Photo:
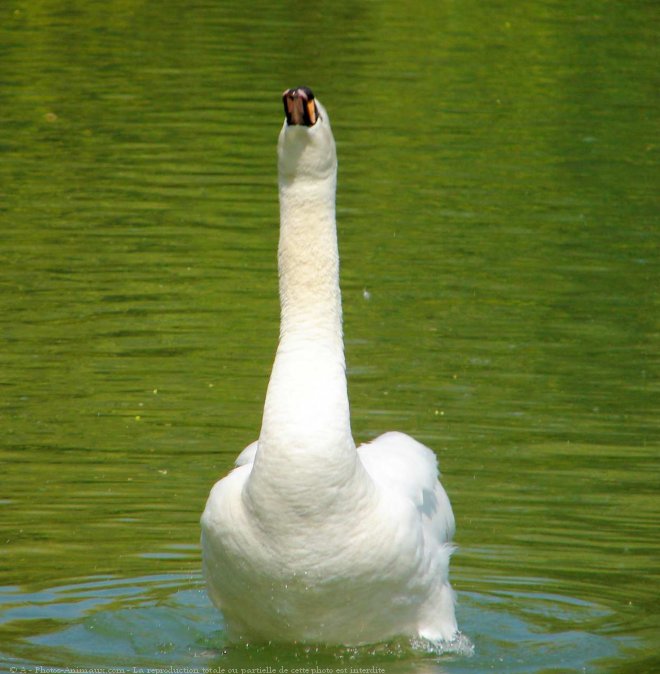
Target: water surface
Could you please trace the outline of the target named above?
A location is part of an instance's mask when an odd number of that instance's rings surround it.
[[[1,438],[0,657],[3,667],[198,667],[369,668],[395,672],[656,672],[658,627],[658,197],[657,49],[653,3],[454,2],[220,3],[71,3],[53,0],[0,7],[0,408]],[[280,92],[299,83],[312,86],[331,114],[340,160],[338,208],[346,341],[354,435],[359,442],[394,428],[414,435],[436,450],[458,522],[458,550],[452,565],[461,628],[475,644],[474,657],[429,654],[400,643],[364,649],[227,646],[222,620],[202,591],[197,522],[210,486],[258,434],[263,398],[277,338],[275,141],[281,122]]]

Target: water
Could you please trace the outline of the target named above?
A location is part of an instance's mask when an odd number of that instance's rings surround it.
[[[0,657],[3,668],[182,668],[382,669],[386,672],[652,672],[658,669],[658,258],[657,46],[653,3],[337,2],[330,5],[287,3],[68,3],[51,1],[0,6],[0,376],[1,472]],[[362,649],[231,646],[201,584],[197,524],[209,487],[256,436],[278,329],[276,285],[277,212],[274,156],[282,89],[304,83],[313,87],[332,115],[340,161],[339,218],[347,352],[354,433],[359,442],[391,428],[409,432],[436,449],[458,521],[458,551],[451,566],[461,627],[476,646],[473,657],[426,653],[403,642]]]

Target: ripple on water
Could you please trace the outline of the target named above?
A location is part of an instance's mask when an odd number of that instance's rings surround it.
[[[458,616],[464,632],[453,643],[439,645],[420,640],[402,640],[362,647],[329,647],[302,645],[229,645],[220,614],[209,604],[199,575],[169,574],[126,579],[97,577],[34,592],[8,587],[0,594],[0,636],[5,664],[14,666],[105,667],[216,667],[220,670],[277,667],[285,671],[297,668],[324,668],[332,672],[379,668],[387,674],[402,672],[464,672],[505,671],[509,672],[580,671],[603,659],[620,657],[625,643],[594,632],[592,628],[612,616],[605,608],[569,597],[525,591],[499,591],[495,594],[461,593]]]

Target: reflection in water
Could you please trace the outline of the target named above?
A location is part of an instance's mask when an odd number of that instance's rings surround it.
[[[414,644],[404,641],[362,647],[332,648],[319,646],[231,645],[225,642],[215,611],[208,601],[199,576],[164,574],[130,579],[96,578],[27,595],[20,591],[8,591],[1,597],[8,618],[29,620],[36,610],[42,620],[49,620],[49,628],[36,635],[26,632],[26,638],[15,653],[15,664],[40,661],[66,667],[72,658],[89,666],[113,662],[113,666],[174,666],[232,668],[261,667],[315,667],[338,671],[346,667],[381,668],[388,672],[408,672],[483,671],[487,668],[505,667],[510,672],[529,671],[541,656],[547,669],[566,667],[580,668],[594,658],[615,654],[618,646],[611,639],[590,634],[588,628],[581,631],[556,629],[551,633],[543,633],[534,626],[535,620],[553,618],[558,626],[563,622],[588,624],[611,617],[608,611],[595,605],[563,597],[507,591],[491,597],[474,593],[464,593],[462,615],[464,625],[480,628],[476,656],[471,657],[472,647],[466,639],[439,658],[436,650],[421,643]],[[524,615],[520,617],[512,607],[524,605]]]
[[[283,87],[293,82],[311,84],[331,109],[340,160],[339,228],[353,430],[359,442],[390,428],[409,432],[436,449],[458,521],[459,551],[452,562],[462,630],[475,642],[475,657],[430,659],[411,653],[384,656],[388,671],[535,671],[569,669],[650,671],[655,649],[656,483],[657,411],[654,404],[657,321],[656,148],[652,116],[655,37],[647,8],[638,3],[558,4],[335,3],[331,6],[200,2],[191,7],[118,1],[109,13],[96,2],[77,9],[55,0],[10,7],[0,21],[2,122],[0,126],[0,330],[3,341],[0,381],[3,549],[0,649],[4,664],[110,666],[126,655],[131,663],[251,662],[255,651],[224,654],[222,623],[199,587],[198,520],[208,488],[230,465],[237,452],[256,437],[277,329],[276,265],[277,223],[274,153]],[[278,649],[263,657],[283,663],[308,662],[298,650]]]

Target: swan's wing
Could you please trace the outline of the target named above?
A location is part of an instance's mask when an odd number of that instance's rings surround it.
[[[359,447],[358,452],[364,466],[384,498],[406,498],[413,504],[419,514],[419,520],[422,548],[418,549],[427,565],[427,595],[419,609],[417,630],[420,636],[433,642],[449,641],[456,635],[457,627],[454,614],[454,594],[448,581],[449,561],[453,548],[451,541],[455,527],[453,512],[445,491],[440,483],[436,456],[431,450],[407,435],[391,431],[377,438],[373,442]]]
[[[218,572],[218,558],[222,559],[222,547],[224,542],[231,539],[237,531],[244,529],[241,497],[244,487],[251,472],[259,441],[255,441],[246,447],[235,460],[235,467],[212,487],[201,520],[202,533],[201,537],[203,569],[209,595],[216,606],[221,607],[223,603],[222,598],[215,585],[213,579]]]
[[[437,458],[433,451],[406,434],[395,432],[387,432],[369,443],[361,445],[358,449],[358,453],[365,468],[375,483],[386,491],[394,492],[411,500],[418,509],[422,517],[425,533],[440,544],[450,542],[455,532],[455,522],[451,506],[446,493],[439,481]]]
[[[215,528],[229,526],[234,522],[232,518],[237,504],[241,504],[241,494],[252,469],[259,441],[255,441],[246,447],[239,455],[235,461],[235,466],[229,473],[215,483],[210,492],[202,519],[202,542],[204,547],[205,534],[207,530],[211,531]]]
[[[225,522],[225,514],[230,516],[237,503],[240,503],[240,495],[252,469],[259,441],[255,441],[246,447],[239,455],[235,461],[235,466],[229,473],[215,483],[209,495],[205,511],[202,517],[202,523],[203,529],[213,526],[213,521],[217,524]]]
[[[224,513],[230,514],[236,503],[240,503],[240,495],[252,469],[259,441],[255,441],[246,447],[239,455],[235,461],[235,466],[229,473],[215,483],[211,490],[202,519],[203,529],[206,523],[210,525],[211,521],[224,522]]]
[[[258,446],[258,441],[254,441],[243,450],[235,460],[235,466],[237,467],[249,464],[253,464]]]

